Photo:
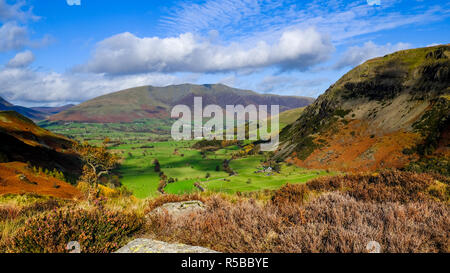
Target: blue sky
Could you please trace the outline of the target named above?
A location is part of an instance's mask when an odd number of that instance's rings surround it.
[[[20,1],[0,0],[0,96],[20,105],[61,105],[67,103],[78,103],[97,96],[122,89],[149,84],[159,86],[186,83],[223,83],[233,87],[283,95],[318,96],[350,69],[366,60],[398,50],[447,43],[450,36],[450,3],[446,1],[419,0],[303,1],[246,0],[160,1],[130,0],[126,1],[74,0],[24,0]]]

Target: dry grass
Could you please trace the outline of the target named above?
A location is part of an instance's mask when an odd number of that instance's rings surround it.
[[[380,242],[384,252],[450,252],[450,213],[448,199],[448,179],[436,176],[394,171],[386,171],[376,174],[366,174],[321,178],[302,185],[288,185],[277,191],[245,196],[205,193],[188,195],[165,195],[149,200],[137,200],[133,198],[101,198],[95,202],[77,201],[63,203],[50,199],[21,196],[0,199],[3,204],[0,208],[0,251],[60,252],[67,240],[82,240],[88,252],[100,252],[111,251],[119,247],[118,241],[125,242],[132,236],[142,234],[159,240],[203,246],[222,252],[276,252],[312,253],[321,252],[364,252],[368,242],[374,240]],[[165,203],[198,200],[206,204],[207,209],[174,218],[165,212],[147,214]],[[90,236],[97,237],[80,226],[85,220],[89,225],[89,230],[105,229],[99,240],[91,241]],[[137,223],[126,230],[118,232],[115,223],[126,224],[131,220]],[[145,227],[139,224],[147,213]],[[60,231],[64,229],[64,236],[59,238]],[[16,248],[11,248],[11,242],[15,242]],[[31,237],[35,243],[27,241]],[[63,224],[72,221],[70,225]]]
[[[384,252],[449,252],[449,232],[450,216],[447,204],[431,201],[415,202],[404,205],[399,203],[379,203],[358,201],[349,196],[338,193],[330,193],[319,197],[304,205],[288,203],[277,204],[269,203],[263,205],[251,200],[244,200],[233,204],[219,197],[213,197],[207,200],[208,211],[193,213],[187,216],[174,219],[163,213],[151,215],[148,229],[153,236],[161,240],[172,241],[204,246],[223,252],[291,252],[295,253],[316,252],[364,252],[368,241],[375,240],[382,244]]]
[[[384,252],[450,252],[450,213],[444,189],[448,189],[448,184],[436,181],[434,176],[394,171],[385,171],[378,174],[364,175],[352,175],[322,178],[303,185],[288,185],[277,191],[269,202],[258,202],[253,199],[242,198],[235,200],[229,200],[220,196],[211,196],[205,198],[208,209],[175,219],[164,213],[150,215],[148,227],[149,233],[157,239],[204,246],[223,252],[354,252],[364,252],[368,242],[374,240],[382,244]],[[194,200],[187,196],[161,199],[151,204],[150,210],[167,201]],[[435,185],[441,187],[436,190]]]
[[[303,197],[299,192],[303,191],[303,195],[313,192],[319,192],[340,191],[348,194],[358,200],[364,201],[387,202],[398,202],[405,203],[415,201],[423,201],[431,199],[447,202],[450,200],[448,179],[440,176],[425,174],[420,174],[409,172],[403,172],[395,170],[390,171],[386,170],[379,173],[365,174],[354,174],[339,176],[319,178],[312,181],[304,185],[291,185],[283,188],[275,193],[274,200],[286,198],[290,201],[294,201]],[[441,189],[439,190],[429,190],[431,189]]]

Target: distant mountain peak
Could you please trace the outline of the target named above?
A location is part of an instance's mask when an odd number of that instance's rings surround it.
[[[64,110],[66,110],[74,106],[74,105],[70,104],[65,106],[59,107],[35,107],[29,108],[15,105],[7,101],[1,97],[0,98],[0,111],[14,111],[24,116],[33,120],[44,120],[50,115],[56,114]]]
[[[14,105],[12,104],[1,97],[0,98],[0,107],[2,106],[7,107],[11,107]]]

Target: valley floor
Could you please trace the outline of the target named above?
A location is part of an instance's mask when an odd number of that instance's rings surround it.
[[[266,159],[264,155],[253,155],[240,158],[231,161],[230,166],[237,174],[232,176],[225,172],[222,167],[223,161],[231,158],[240,148],[235,145],[207,153],[203,156],[200,150],[192,148],[195,142],[191,141],[181,142],[170,141],[166,142],[158,142],[120,145],[111,149],[123,154],[124,159],[119,170],[122,184],[132,191],[136,197],[143,198],[160,195],[157,190],[160,180],[159,173],[155,172],[153,162],[156,158],[161,163],[161,171],[170,178],[174,178],[176,182],[168,184],[165,188],[165,192],[171,194],[187,194],[200,191],[193,184],[200,183],[203,188],[210,191],[227,193],[246,192],[265,190],[274,190],[288,183],[303,183],[323,175],[331,175],[325,171],[309,170],[283,164],[280,173],[273,172],[269,173],[260,172],[263,168],[262,164]]]

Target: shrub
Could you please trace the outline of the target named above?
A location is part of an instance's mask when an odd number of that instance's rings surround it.
[[[418,201],[436,198],[441,201],[446,201],[450,200],[449,189],[449,184],[444,185],[446,194],[442,194],[437,196],[430,194],[429,189],[436,184],[436,178],[443,179],[443,183],[448,180],[441,176],[425,174],[418,174],[410,172],[403,172],[395,170],[387,170],[379,173],[369,174],[352,174],[339,176],[318,178],[307,183],[306,187],[308,191],[320,192],[339,191],[346,193],[358,200],[366,201],[389,202],[399,202],[404,203],[414,201]],[[304,186],[298,184],[283,187],[275,193],[274,199],[301,200],[304,196]]]
[[[423,157],[416,162],[412,162],[405,167],[405,170],[420,173],[433,173],[442,175],[450,177],[450,157]]]
[[[288,203],[299,204],[303,204],[305,200],[308,196],[309,195],[309,191],[306,185],[302,184],[298,185],[287,184],[287,185],[281,188],[277,191],[276,192],[272,198],[272,202],[276,204]]]
[[[0,222],[17,218],[20,214],[20,208],[19,208],[15,206],[0,206]]]
[[[61,207],[61,205],[62,201],[59,201],[55,199],[50,199],[48,200],[34,203],[21,209],[21,214],[24,215],[30,215],[38,213],[46,212],[47,211],[54,210]]]
[[[150,215],[149,231],[158,239],[208,247],[218,251],[235,253],[290,252],[296,253],[315,252],[364,252],[368,242],[374,240],[380,242],[383,252],[450,252],[449,232],[450,214],[447,205],[434,201],[413,202],[405,205],[398,203],[380,203],[361,201],[341,193],[330,193],[321,196],[304,205],[288,202],[259,204],[253,200],[239,200],[233,203],[217,196],[207,199],[207,210],[194,212],[188,215],[174,218],[164,213]]]
[[[60,207],[60,202],[53,199],[43,201],[38,201],[29,205],[23,207],[16,205],[12,205],[0,206],[0,222],[2,221],[13,220],[21,216],[28,216],[47,211],[55,209]]]
[[[134,213],[124,213],[113,211],[107,211],[99,209],[86,210],[82,209],[60,209],[52,212],[30,218],[10,241],[8,248],[8,252],[33,253],[61,253],[66,251],[65,248],[69,241],[78,241],[81,245],[82,252],[89,253],[108,253],[116,250],[125,239],[139,230],[143,224],[143,218]]]

